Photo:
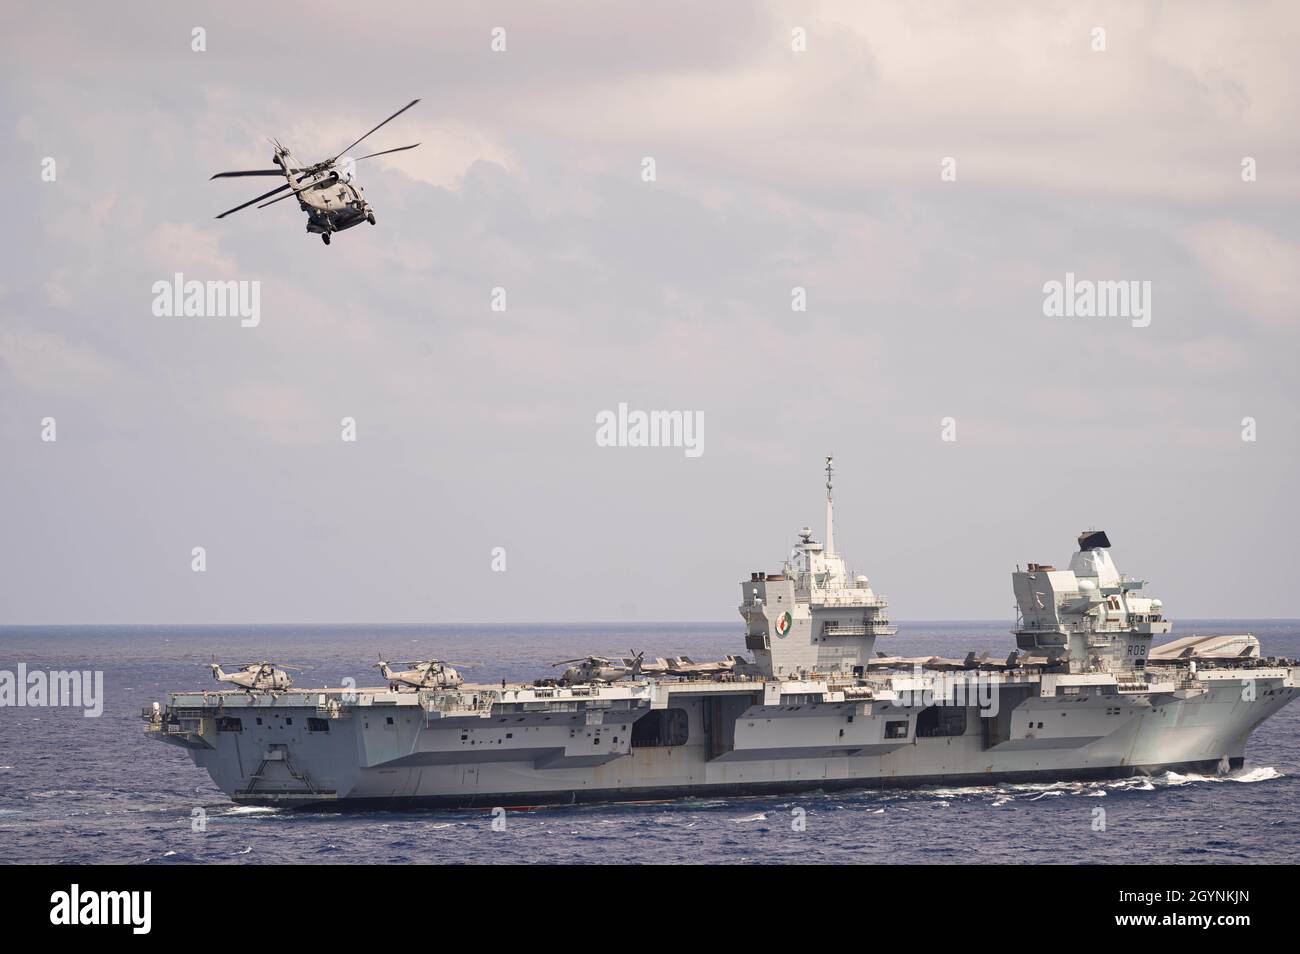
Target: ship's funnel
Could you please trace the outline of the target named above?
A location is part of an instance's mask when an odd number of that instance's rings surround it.
[[[1089,530],[1081,533],[1078,538],[1079,550],[1085,552],[1097,549],[1110,548],[1111,545],[1105,532],[1100,530]]]
[[[1069,569],[1074,573],[1079,580],[1088,579],[1095,581],[1096,587],[1110,587],[1119,585],[1120,577],[1109,551],[1111,545],[1106,533],[1100,530],[1086,530],[1078,536],[1079,550],[1071,558]]]

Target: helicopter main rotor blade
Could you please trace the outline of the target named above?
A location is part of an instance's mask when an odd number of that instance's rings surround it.
[[[357,140],[339,152],[329,161],[331,163],[343,155],[350,149],[357,145],[366,138],[404,112],[418,103],[421,99],[415,99],[370,130]]]
[[[286,190],[290,189],[290,185],[287,183],[218,215],[216,218],[220,219],[277,194]]]
[[[278,202],[298,195],[298,192],[290,192],[290,193],[262,204],[257,207],[260,209],[265,208]]]
[[[361,161],[361,160],[396,152],[403,151],[418,147],[422,143],[418,143],[386,150],[359,157],[354,161]]]
[[[292,192],[288,194],[264,203],[257,207],[260,209],[297,195],[316,189],[321,189],[326,188],[338,181],[338,175],[331,172],[331,174],[317,181],[310,183],[300,188],[295,188]]]
[[[221,178],[260,176],[282,176],[285,174],[283,169],[277,168],[276,169],[256,170],[241,170],[220,172],[211,176],[210,181]]]

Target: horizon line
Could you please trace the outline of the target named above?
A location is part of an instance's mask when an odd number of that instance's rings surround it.
[[[614,626],[647,625],[655,626],[732,625],[741,626],[744,622],[716,619],[662,620],[576,620],[545,622],[534,620],[502,620],[480,621],[468,620],[432,622],[422,621],[381,622],[371,621],[298,621],[286,622],[264,621],[170,622],[34,622],[0,623],[0,631],[12,629],[74,627],[78,628],[138,626],[146,628],[248,626],[285,627],[369,626],[377,627],[534,626],[556,627],[569,626]],[[1300,617],[1202,617],[1190,616],[1182,618],[1187,622],[1261,623],[1266,622],[1300,622]],[[897,624],[965,623],[998,624],[1006,623],[1014,627],[1014,620],[982,618],[953,618],[892,619]]]

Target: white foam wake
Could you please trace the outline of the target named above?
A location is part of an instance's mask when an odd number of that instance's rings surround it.
[[[1182,774],[1170,771],[1154,776],[1133,776],[1113,780],[1085,782],[1004,783],[996,785],[923,789],[907,794],[886,796],[906,801],[910,796],[936,799],[941,805],[950,800],[974,797],[992,797],[994,807],[1005,805],[1013,801],[1035,801],[1062,795],[1075,795],[1085,797],[1104,797],[1113,792],[1143,792],[1204,782],[1215,783],[1229,782],[1250,783],[1268,781],[1286,777],[1274,767],[1263,766],[1237,770],[1221,775]]]
[[[1169,786],[1178,786],[1200,782],[1233,782],[1250,783],[1273,780],[1283,778],[1284,774],[1272,767],[1255,767],[1248,769],[1243,768],[1221,775],[1180,774],[1172,771],[1157,777]]]

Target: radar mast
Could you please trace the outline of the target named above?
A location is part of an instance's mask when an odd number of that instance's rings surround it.
[[[826,539],[825,552],[828,557],[834,555],[833,516],[833,456],[827,456],[825,469],[827,474],[826,489],[827,502],[826,519]]]

